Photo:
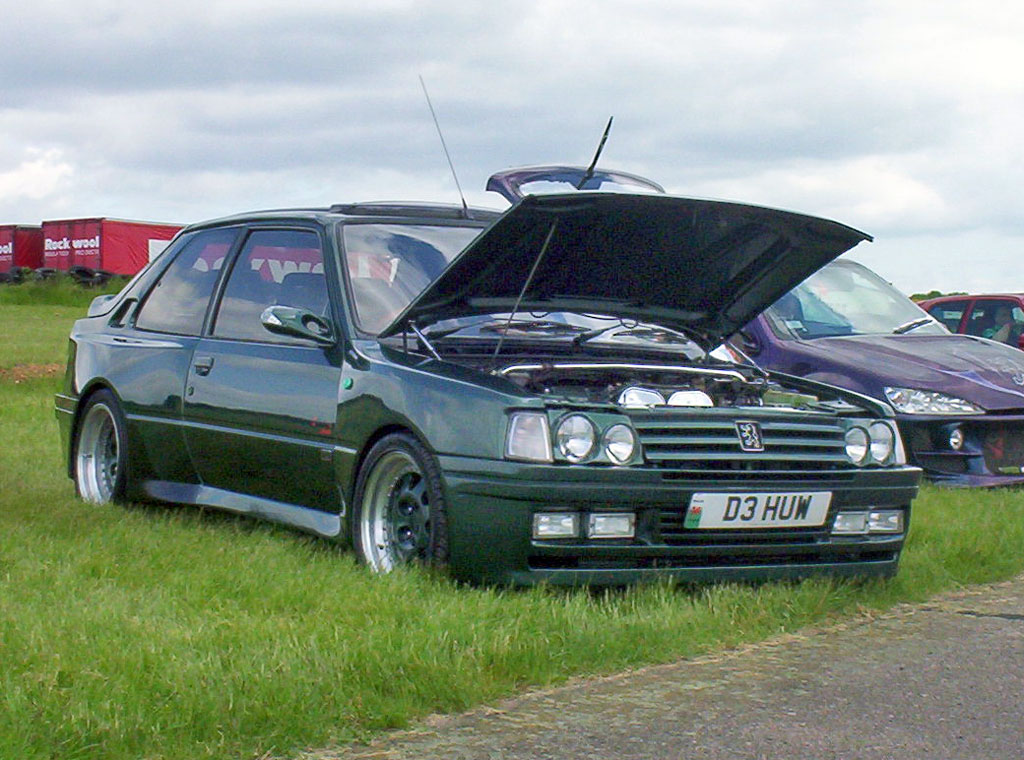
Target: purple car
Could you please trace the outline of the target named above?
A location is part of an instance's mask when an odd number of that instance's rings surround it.
[[[888,402],[894,407],[910,462],[923,468],[930,480],[950,485],[984,486],[1024,484],[1024,355],[1021,351],[982,337],[954,334],[868,268],[852,261],[839,259],[808,278],[745,327],[731,342],[759,365],[776,373],[785,373],[847,388]]]

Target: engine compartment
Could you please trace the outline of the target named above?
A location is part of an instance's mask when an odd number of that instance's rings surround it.
[[[657,406],[710,407],[761,406],[765,404],[765,395],[772,385],[764,374],[753,368],[726,365],[706,366],[633,363],[552,361],[547,363],[520,363],[507,365],[496,371],[527,392],[581,402],[610,403],[629,408],[640,408]]]

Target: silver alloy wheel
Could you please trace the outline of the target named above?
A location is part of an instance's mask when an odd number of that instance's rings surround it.
[[[402,449],[393,449],[383,454],[374,464],[364,488],[359,518],[360,543],[365,560],[375,572],[388,572],[398,566],[427,558],[431,542],[431,529],[430,498],[425,477],[413,457]]]
[[[111,501],[116,491],[118,474],[122,465],[117,424],[112,410],[103,402],[97,402],[90,407],[80,425],[75,459],[76,481],[81,498],[92,503],[105,503]]]

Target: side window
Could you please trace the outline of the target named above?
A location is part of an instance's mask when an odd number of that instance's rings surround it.
[[[959,332],[962,318],[968,303],[967,301],[951,301],[933,305],[928,311],[928,313],[952,332]]]
[[[217,229],[198,232],[182,248],[174,260],[161,275],[146,297],[136,318],[135,325],[138,329],[158,332],[188,335],[200,335],[208,303],[225,257],[238,235],[237,229]]]
[[[259,230],[251,233],[230,271],[213,327],[213,336],[225,338],[271,342],[306,343],[300,339],[273,334],[264,328],[260,319],[262,313],[269,305],[285,305],[303,309],[328,318],[328,295],[320,240],[316,232],[301,230]]]
[[[988,338],[1016,346],[1024,328],[1024,314],[1016,302],[1008,299],[978,299],[972,309],[967,331],[970,334]]]
[[[999,299],[978,299],[971,310],[965,333],[972,335],[991,338],[1001,326],[1011,319],[1013,302]]]

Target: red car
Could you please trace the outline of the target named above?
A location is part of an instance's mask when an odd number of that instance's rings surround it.
[[[953,332],[989,338],[1024,350],[1024,292],[1001,294],[969,295],[952,295],[921,301],[918,305]]]

